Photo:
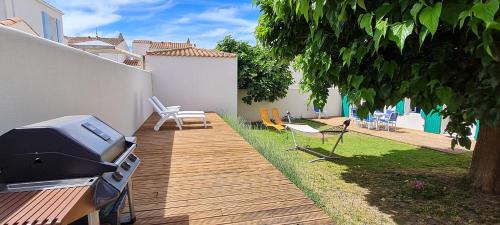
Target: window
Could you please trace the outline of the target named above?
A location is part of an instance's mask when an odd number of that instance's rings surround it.
[[[43,33],[43,37],[47,39],[52,40],[57,42],[61,42],[62,40],[62,34],[60,34],[61,29],[61,25],[60,20],[51,16],[47,13],[46,12],[42,12]]]

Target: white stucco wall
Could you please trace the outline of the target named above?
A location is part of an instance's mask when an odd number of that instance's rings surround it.
[[[6,9],[5,0],[0,0],[0,19],[5,19],[6,17],[6,12],[7,14]]]
[[[45,11],[49,16],[59,19],[62,23],[62,14],[61,12],[46,4],[39,0],[2,0],[4,4],[5,9],[5,18],[15,17],[19,17],[26,21],[39,35],[43,36],[44,32],[43,33],[42,11]],[[60,31],[63,32],[61,25]]]
[[[227,113],[235,116],[237,112],[237,58],[186,57],[148,56],[146,58],[146,66],[147,70],[152,71],[153,89],[153,93],[166,105],[181,105],[183,110],[194,110],[215,111],[221,113]]]
[[[34,30],[28,25],[24,22],[19,22],[9,26],[9,27],[28,33],[32,35],[39,36],[41,35],[39,34],[34,32]]]
[[[123,62],[127,57],[127,56],[123,54],[105,53],[99,53],[98,55],[107,59],[109,59],[119,63],[123,63]],[[124,41],[115,47],[118,49],[120,49],[124,50],[129,51],[128,45],[127,45],[125,41]]]
[[[132,52],[139,55],[146,55],[146,52],[149,50],[150,44],[146,43],[140,43],[136,42],[134,43],[133,41],[132,46]]]
[[[294,88],[290,88],[286,97],[278,101],[272,103],[268,102],[260,102],[249,105],[240,100],[245,96],[245,90],[239,90],[238,99],[238,116],[249,121],[261,121],[259,112],[260,108],[264,107],[268,108],[271,114],[271,108],[275,107],[278,108],[283,116],[285,115],[287,111],[290,111],[293,117],[312,118],[318,117],[317,116],[311,103],[308,107],[307,102],[310,94],[303,93],[298,89]],[[341,116],[341,97],[337,89],[332,88],[329,93],[330,93],[327,104],[321,116]]]
[[[152,94],[151,73],[132,67],[114,62],[64,45],[26,34],[10,28],[0,27],[0,72],[0,134],[16,127],[67,115],[90,114],[97,116],[126,135],[132,135],[152,113],[152,108],[147,100]]]

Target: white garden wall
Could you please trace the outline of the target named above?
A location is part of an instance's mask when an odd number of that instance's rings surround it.
[[[227,113],[231,115],[236,115],[237,111],[237,58],[190,57],[152,56],[148,55],[146,58],[146,68],[152,72],[153,88],[153,93],[166,105],[178,105],[182,106],[182,110],[196,110],[213,111],[221,113]]]
[[[67,115],[90,114],[97,116],[126,135],[132,135],[152,113],[152,108],[147,100],[152,94],[151,74],[145,71],[96,56],[64,45],[27,34],[10,28],[0,27],[0,134],[16,127]]]
[[[260,108],[264,107],[268,108],[271,115],[271,108],[275,107],[280,109],[282,116],[285,116],[286,112],[290,111],[293,117],[312,118],[317,117],[312,104],[308,106],[307,104],[309,95],[301,92],[298,88],[290,88],[286,97],[278,101],[272,103],[270,102],[260,102],[249,105],[240,100],[245,96],[245,90],[239,90],[238,95],[238,116],[249,121],[260,121],[260,116],[259,112]],[[341,97],[337,89],[332,88],[329,93],[330,93],[327,104],[324,109],[322,116],[341,116]]]

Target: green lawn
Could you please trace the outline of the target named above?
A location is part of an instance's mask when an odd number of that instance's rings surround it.
[[[292,144],[292,139],[288,132],[281,133],[263,128],[259,125],[250,125],[229,117],[223,118],[244,138],[318,205],[324,209],[338,224],[500,224],[500,197],[482,194],[470,189],[465,180],[471,157],[470,153],[458,154],[444,153],[393,141],[352,132],[345,134],[344,143],[339,144],[336,153],[341,159],[330,162],[307,163],[316,156],[299,151],[286,151]],[[323,145],[319,136],[305,136],[299,133],[299,142],[303,145],[308,145],[319,151],[329,151],[336,140],[336,136],[330,136]],[[304,120],[298,122],[304,122],[318,128],[325,125],[310,121]],[[424,189],[416,190],[415,184],[417,180],[424,182]]]

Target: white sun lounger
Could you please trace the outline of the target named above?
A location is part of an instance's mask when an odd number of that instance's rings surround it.
[[[182,125],[184,124],[183,119],[190,118],[197,118],[201,119],[205,128],[207,127],[206,118],[206,117],[203,111],[196,111],[200,113],[185,113],[185,114],[178,110],[180,108],[174,107],[176,108],[169,108],[165,107],[166,110],[162,110],[160,106],[152,99],[154,98],[150,98],[148,99],[151,104],[152,104],[154,111],[158,113],[161,118],[155,125],[153,130],[158,131],[165,122],[171,119],[174,120],[177,126],[181,131],[182,129]]]
[[[205,112],[203,111],[181,111],[181,106],[167,106],[169,107],[164,106],[162,102],[160,101],[159,100],[156,96],[152,96],[152,99],[158,106],[162,111],[171,110],[175,110],[179,111],[178,114],[203,114],[204,116]]]

